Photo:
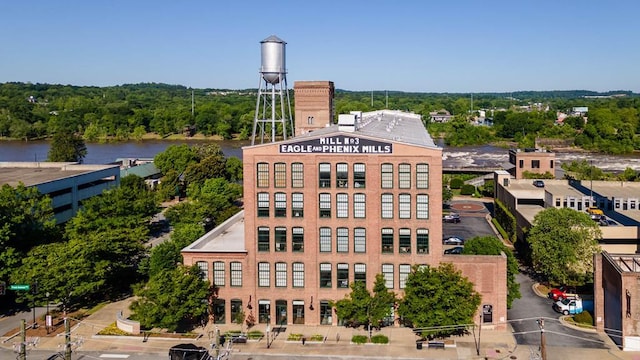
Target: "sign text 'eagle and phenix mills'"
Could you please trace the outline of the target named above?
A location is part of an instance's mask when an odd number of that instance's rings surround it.
[[[280,153],[328,153],[345,154],[349,153],[364,154],[391,154],[393,151],[393,145],[390,143],[381,142],[362,138],[345,136],[332,136],[330,137],[324,137],[288,144],[280,144],[279,149]]]

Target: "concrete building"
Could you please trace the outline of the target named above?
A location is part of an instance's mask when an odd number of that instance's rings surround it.
[[[477,313],[483,313],[486,326],[505,329],[506,313],[506,256],[477,256],[443,255],[442,232],[442,149],[436,146],[424,127],[419,115],[392,111],[381,111],[341,117],[337,125],[333,125],[330,116],[320,123],[317,108],[307,113],[297,103],[306,101],[305,94],[296,82],[296,117],[305,131],[296,128],[294,139],[243,148],[245,210],[181,251],[186,265],[198,264],[206,277],[219,289],[214,312],[216,323],[229,324],[241,314],[254,317],[257,324],[274,324],[341,325],[330,303],[343,298],[351,292],[348,284],[361,280],[372,290],[376,274],[382,274],[388,288],[401,296],[412,265],[425,264],[436,266],[442,262],[451,262],[471,280],[483,299]],[[388,322],[398,324],[398,316],[393,312]],[[313,130],[307,119],[314,116]],[[333,93],[324,90],[325,97]]]
[[[14,187],[21,183],[28,187],[36,187],[41,193],[51,197],[55,217],[58,224],[65,222],[72,218],[78,210],[82,201],[94,196],[101,194],[104,190],[112,187],[119,186],[120,180],[120,168],[116,165],[86,165],[70,162],[63,163],[49,162],[0,162],[0,186],[7,184]]]

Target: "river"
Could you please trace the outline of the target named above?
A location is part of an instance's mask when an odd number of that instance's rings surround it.
[[[87,155],[84,160],[85,164],[105,164],[113,162],[120,158],[152,158],[158,153],[163,151],[170,145],[188,144],[190,145],[211,143],[213,141],[195,140],[146,140],[144,141],[137,141],[106,143],[87,143]],[[443,147],[443,165],[447,168],[486,167],[499,167],[508,163],[508,149],[488,145],[483,146]],[[559,164],[585,159],[605,171],[622,171],[628,167],[640,172],[640,155],[612,155],[569,152],[556,152],[556,159]],[[43,141],[0,141],[0,161],[46,161],[49,146],[49,142]],[[250,145],[250,141],[215,141],[222,149],[226,156],[242,157],[242,147]]]

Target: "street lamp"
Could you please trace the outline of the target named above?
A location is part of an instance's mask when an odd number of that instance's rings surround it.
[[[49,299],[50,293],[48,292],[46,292],[46,301],[47,299],[46,307],[46,311],[45,324],[47,332],[48,335],[49,333],[49,324],[50,320],[49,313]]]

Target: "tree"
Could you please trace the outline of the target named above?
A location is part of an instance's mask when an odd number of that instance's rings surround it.
[[[461,275],[460,271],[455,269],[451,263],[443,263],[437,267],[414,265],[406,281],[405,294],[399,305],[398,313],[408,325],[420,330],[423,336],[445,336],[454,333],[458,327],[473,324],[473,318],[481,302],[481,296],[473,288],[473,283]]]
[[[165,328],[171,331],[179,329],[188,329],[192,327],[196,320],[206,314],[208,306],[206,300],[209,294],[209,281],[203,281],[201,277],[201,270],[196,266],[187,267],[180,266],[173,270],[161,272],[152,277],[148,283],[136,289],[135,293],[139,298],[132,303],[130,307],[133,313],[131,317],[140,322],[142,327],[148,329],[156,327]]]
[[[521,297],[521,295],[518,282],[516,280],[516,275],[519,271],[518,263],[511,249],[501,242],[498,238],[490,236],[485,236],[483,237],[475,237],[466,241],[463,250],[463,254],[490,255],[499,255],[503,252],[507,257],[507,307],[511,308],[513,300]]]
[[[370,292],[366,289],[366,283],[358,281],[354,282],[350,285],[352,291],[348,296],[334,303],[337,316],[350,326],[357,327],[363,325],[369,328],[382,326],[383,320],[390,315],[392,307],[396,301],[395,294],[386,288],[384,278],[382,274],[377,274],[372,296]]]
[[[602,235],[598,225],[588,214],[568,208],[547,208],[537,214],[534,218],[533,225],[527,237],[528,242],[531,248],[531,259],[534,270],[546,276],[548,280],[554,283],[578,286],[593,280],[593,256],[600,251],[598,241]]]
[[[173,170],[179,174],[183,174],[189,165],[197,162],[199,158],[196,152],[187,145],[184,144],[180,145],[170,145],[165,151],[158,154],[154,157],[154,164],[164,175],[171,170]]]
[[[243,165],[242,160],[236,157],[232,156],[232,157],[227,158],[226,165],[226,169],[227,179],[231,182],[237,182],[243,180]]]
[[[48,155],[48,160],[52,162],[82,162],[87,153],[86,146],[82,137],[72,132],[62,131],[63,130],[54,133]]]

